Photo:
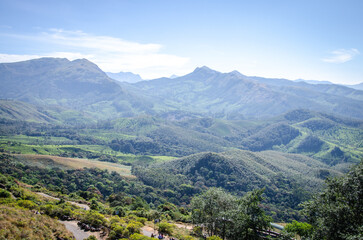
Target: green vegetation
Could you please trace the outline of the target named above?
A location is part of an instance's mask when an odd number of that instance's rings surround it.
[[[305,238],[309,239],[308,238],[312,235],[313,231],[313,226],[305,222],[298,222],[294,220],[292,223],[287,224],[283,230],[289,233],[292,233],[299,236],[304,239]]]
[[[342,177],[329,179],[327,182],[327,188],[311,200],[305,203],[303,213],[307,218],[308,222],[314,227],[311,235],[312,239],[334,239],[338,240],[343,239],[361,239],[363,236],[363,190],[363,160],[362,162],[352,169],[349,173]]]
[[[301,199],[295,199],[304,188],[278,174],[270,180],[270,188],[255,190],[243,193],[239,196],[232,195],[224,190],[208,186],[208,175],[201,175],[192,163],[191,159],[183,159],[189,161],[184,170],[191,169],[197,174],[200,182],[203,176],[207,179],[202,190],[185,183],[178,184],[177,179],[181,179],[182,174],[176,175],[176,179],[164,180],[170,184],[177,184],[180,189],[170,187],[169,189],[148,186],[135,179],[124,178],[115,172],[110,173],[106,170],[94,169],[72,170],[51,169],[25,165],[9,155],[1,154],[0,193],[0,206],[6,214],[16,208],[26,213],[15,213],[25,219],[29,219],[26,214],[33,214],[37,211],[52,218],[68,220],[75,219],[83,226],[96,229],[109,229],[109,239],[150,239],[141,235],[141,228],[146,224],[147,220],[162,219],[157,226],[160,232],[182,239],[195,239],[187,233],[182,233],[172,224],[166,221],[175,221],[192,222],[198,225],[193,229],[193,234],[198,237],[206,233],[213,239],[242,239],[259,239],[269,227],[272,217],[277,218],[278,213],[281,217],[306,218],[309,224],[295,221],[287,225],[285,231],[289,233],[296,234],[303,238],[320,239],[359,239],[361,235],[362,198],[361,193],[361,177],[363,173],[361,163],[345,176],[328,180],[328,187],[314,198],[304,204],[304,216],[294,216],[284,213],[283,209],[274,208],[279,212],[274,215],[269,216],[272,198],[274,196],[285,209],[304,200],[304,193]],[[194,158],[211,164],[214,174],[222,173],[217,164],[225,167],[232,163],[227,157],[229,153],[225,153],[220,155],[206,154]],[[190,206],[185,207],[179,207],[167,201],[178,198],[179,190],[192,198]],[[30,189],[56,194],[62,199],[58,200],[46,199],[35,194]],[[86,211],[63,199],[86,202],[90,205],[91,211]],[[2,218],[5,224],[18,224],[6,218]],[[33,186],[22,183],[10,176],[11,175],[28,184],[37,184]],[[26,234],[31,238],[33,231],[25,229]],[[160,164],[177,166],[174,161]],[[41,224],[31,219],[30,226]],[[277,188],[278,192],[268,192],[273,188]],[[1,234],[15,234],[3,230]],[[207,165],[200,165],[201,169],[207,169]],[[286,190],[294,191],[290,196]],[[58,234],[59,230],[54,230],[53,234]],[[25,224],[15,225],[22,228]],[[262,157],[258,163],[263,164]],[[323,170],[320,175],[326,176]],[[49,220],[47,224],[51,224],[53,220]],[[228,185],[222,186],[227,189]]]
[[[298,204],[308,199],[312,192],[317,191],[323,186],[323,180],[326,175],[335,175],[340,173],[338,171],[326,170],[328,166],[311,158],[274,152],[265,152],[255,153],[247,151],[235,150],[222,153],[202,153],[163,163],[156,164],[152,164],[147,167],[134,166],[132,170],[133,174],[145,184],[155,188],[164,189],[163,195],[170,201],[176,204],[187,204],[196,193],[200,193],[211,187],[220,187],[234,194],[241,196],[247,192],[259,188],[266,188],[265,193],[266,198],[263,202],[267,212],[273,216],[275,220],[299,219],[298,210]]]
[[[0,239],[24,239],[35,240],[39,239],[44,240],[55,239],[74,239],[71,233],[68,232],[62,224],[60,224],[55,220],[47,216],[37,215],[33,212],[29,210],[24,207],[13,207],[0,204],[0,224],[1,228],[0,233]]]
[[[0,225],[0,238],[33,238],[38,230],[47,239],[70,239],[66,232],[54,225],[56,219],[77,221],[80,227],[91,231],[101,230],[109,233],[108,239],[151,239],[141,235],[141,227],[159,218],[158,230],[181,240],[197,239],[207,234],[208,239],[257,239],[268,234],[269,221],[287,221],[296,220],[286,226],[285,237],[295,234],[307,239],[358,239],[362,237],[361,181],[362,163],[341,179],[351,166],[361,162],[363,155],[363,121],[350,118],[363,118],[362,111],[363,92],[335,85],[323,86],[296,83],[281,79],[273,80],[244,76],[236,72],[223,74],[207,68],[198,68],[192,73],[174,80],[166,78],[134,84],[118,84],[88,60],[43,59],[1,65],[1,97],[14,100],[0,100]],[[197,223],[192,234],[185,229],[181,232],[176,221]],[[297,107],[344,114],[347,118],[325,113],[301,109]],[[42,192],[54,196],[50,198],[34,192]],[[303,205],[305,215],[300,214]],[[324,189],[325,179],[328,186]]]
[[[259,204],[262,199],[263,190],[257,190],[249,193],[239,199],[232,196],[222,190],[212,188],[199,196],[193,198],[192,202],[193,222],[199,224],[203,224],[210,236],[217,235],[224,239],[263,239],[258,232],[268,228],[271,220],[260,207]]]
[[[188,118],[176,121],[168,121],[160,117],[148,116],[143,116],[102,121],[85,123],[76,121],[72,124],[49,124],[0,119],[0,148],[13,153],[54,155],[58,156],[84,158],[128,164],[146,165],[158,161],[166,156],[171,159],[205,151],[221,152],[234,148],[255,151],[275,150],[282,152],[303,154],[314,158],[341,169],[347,169],[351,163],[358,163],[363,154],[361,141],[363,121],[346,119],[331,115],[303,110],[297,110],[272,119],[256,121],[227,120],[208,118]]]

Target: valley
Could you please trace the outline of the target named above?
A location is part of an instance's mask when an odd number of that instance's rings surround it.
[[[229,223],[229,238],[233,239],[239,227],[255,228],[244,224],[233,208],[240,209],[241,214],[249,206],[255,206],[261,220],[261,231],[272,222],[306,221],[309,216],[303,214],[306,204],[325,189],[330,180],[344,178],[356,166],[360,166],[363,158],[363,91],[335,84],[312,84],[281,79],[271,79],[246,76],[236,71],[224,74],[203,66],[181,77],[155,79],[146,81],[129,74],[133,80],[117,81],[111,78],[93,63],[85,59],[71,61],[57,58],[44,58],[22,62],[0,64],[0,83],[5,87],[0,90],[0,142],[1,190],[4,196],[0,201],[5,207],[22,207],[29,210],[38,209],[53,218],[68,217],[93,227],[107,229],[109,239],[142,239],[142,227],[150,224],[157,219],[162,221],[158,224],[159,231],[182,239],[199,239],[205,234],[224,236],[222,229],[199,229],[197,224],[213,217],[216,225],[222,216],[203,216],[210,211],[196,213],[202,208],[203,196],[219,199],[212,207],[226,207],[216,212],[226,214],[240,224]],[[57,202],[47,203],[26,191],[38,191],[58,197]],[[195,228],[182,232],[170,230],[176,222],[193,223]],[[92,211],[84,212],[67,205],[67,201],[78,201],[89,205]],[[244,218],[252,217],[251,213],[245,212]]]

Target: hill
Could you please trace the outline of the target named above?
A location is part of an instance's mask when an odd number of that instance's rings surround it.
[[[297,215],[298,204],[307,199],[312,192],[319,191],[323,185],[323,181],[326,177],[340,175],[341,173],[331,169],[325,164],[311,158],[298,155],[281,153],[273,151],[266,151],[258,153],[248,151],[234,150],[221,153],[201,153],[170,161],[163,163],[153,164],[147,167],[134,166],[132,172],[145,184],[157,188],[163,189],[165,194],[172,201],[179,204],[184,202],[188,202],[191,195],[202,191],[210,187],[220,187],[228,191],[237,195],[242,195],[246,192],[258,188],[265,188],[266,200],[266,210],[272,212],[278,212],[285,211],[290,213],[285,216],[290,216]]]
[[[222,152],[234,148],[253,151],[273,150],[288,153],[297,153],[312,157],[337,168],[346,169],[350,164],[359,162],[363,155],[361,141],[363,121],[344,118],[334,115],[299,109],[276,117],[258,121],[242,120],[229,120],[206,118],[178,113],[161,117],[142,116],[100,121],[88,121],[84,115],[74,115],[69,112],[69,116],[78,119],[66,125],[59,124],[68,122],[64,120],[64,114],[58,112],[57,122],[50,122],[45,126],[42,119],[37,122],[24,122],[21,118],[14,120],[7,119],[0,120],[0,133],[2,134],[0,146],[7,151],[19,153],[48,154],[67,156],[91,158],[110,159],[109,161],[118,161],[113,157],[120,156],[118,160],[131,158],[123,156],[127,154],[138,155],[152,155],[180,157],[205,151]],[[60,146],[55,148],[54,144]]]

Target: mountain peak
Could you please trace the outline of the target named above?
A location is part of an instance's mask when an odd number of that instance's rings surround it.
[[[217,72],[217,71],[210,68],[206,66],[202,66],[204,67],[198,67],[193,71],[195,72],[199,71],[208,72]]]
[[[236,70],[233,71],[228,74],[236,77],[244,77],[246,76],[242,74]]]
[[[198,67],[192,72],[195,73],[199,73],[210,74],[221,73],[217,71],[210,68],[206,66],[201,66],[203,67]]]

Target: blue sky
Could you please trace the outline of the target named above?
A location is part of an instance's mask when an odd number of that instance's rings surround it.
[[[221,72],[236,70],[246,75],[294,79],[326,80],[338,83],[352,84],[363,82],[363,1],[357,0],[274,1],[270,0],[240,1],[197,1],[170,1],[141,1],[137,0],[127,1],[77,1],[33,0],[29,1],[7,0],[0,0],[0,62],[10,62],[46,56],[66,57],[72,60],[78,58],[87,58],[96,63],[102,70],[111,72],[126,71],[138,73],[144,78],[153,78],[175,74],[182,75],[192,71],[196,67],[205,65]]]

